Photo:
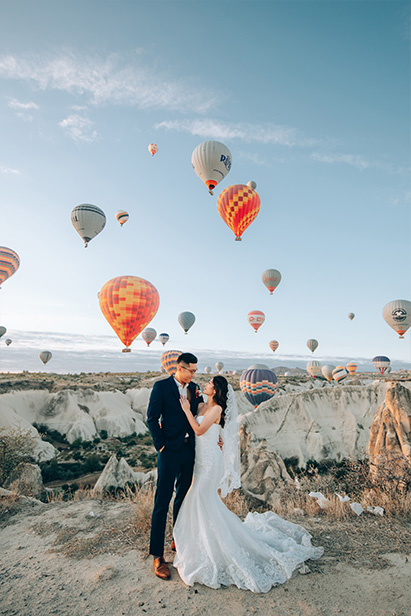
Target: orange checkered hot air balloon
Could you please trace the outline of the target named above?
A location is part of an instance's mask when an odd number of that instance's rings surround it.
[[[104,316],[126,348],[121,351],[130,352],[129,347],[138,334],[148,325],[157,313],[159,305],[159,295],[157,289],[149,282],[142,278],[134,276],[120,276],[110,280],[103,285],[99,295],[99,305]]]
[[[15,251],[9,248],[0,245],[0,285],[15,273],[19,267],[20,263],[19,257]]]
[[[222,191],[217,200],[217,208],[220,215],[223,220],[229,227],[234,232],[236,241],[241,241],[241,235],[255,219],[260,209],[260,198],[258,194],[252,187],[240,184],[236,184],[229,187]]]

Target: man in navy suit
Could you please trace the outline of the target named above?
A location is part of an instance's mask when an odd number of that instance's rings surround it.
[[[192,481],[195,447],[194,433],[181,406],[180,397],[188,397],[193,415],[197,414],[198,405],[203,399],[196,384],[191,381],[197,369],[197,357],[190,353],[183,353],[178,357],[176,373],[168,378],[156,382],[151,393],[147,411],[147,423],[155,446],[158,452],[157,485],[151,523],[150,550],[153,560],[155,574],[162,579],[170,579],[170,571],[163,557],[166,521],[169,506],[175,486],[176,490],[173,508],[173,523],[175,523],[180,507]]]

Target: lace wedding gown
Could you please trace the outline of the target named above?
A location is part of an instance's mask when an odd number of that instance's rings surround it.
[[[273,586],[286,582],[304,561],[321,557],[324,549],[311,546],[311,535],[301,526],[285,521],[273,512],[249,513],[243,522],[224,505],[217,492],[223,469],[223,455],[217,443],[221,427],[214,423],[205,434],[196,438],[195,462],[193,483],[182,504],[176,522],[173,534],[176,545],[176,555],[173,565],[177,568],[181,578],[188,585],[200,583],[215,589],[234,584],[239,588],[265,593]],[[197,420],[202,421],[201,415]]]

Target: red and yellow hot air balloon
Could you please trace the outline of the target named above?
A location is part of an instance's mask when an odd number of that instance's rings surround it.
[[[354,375],[357,369],[358,365],[354,362],[351,362],[346,365],[346,369],[351,376]]]
[[[20,263],[19,257],[15,251],[9,248],[0,245],[0,285],[15,273],[19,267]]]
[[[223,220],[235,234],[235,240],[240,242],[242,234],[254,220],[258,214],[260,209],[260,198],[257,192],[249,186],[240,184],[236,184],[229,187],[222,191],[217,200],[217,208],[220,215]]]
[[[170,376],[174,375],[177,369],[177,361],[178,357],[183,353],[177,350],[170,350],[165,352],[161,356],[161,364],[164,369]]]
[[[158,150],[158,146],[154,143],[150,143],[148,147],[149,152],[154,156]]]
[[[159,305],[159,295],[157,289],[148,281],[142,278],[134,276],[120,276],[110,280],[104,284],[100,292],[99,299],[100,308],[104,316],[126,348],[122,352],[130,352],[129,347],[138,334],[148,325],[157,313]]]
[[[269,346],[272,351],[275,352],[279,346],[279,342],[275,340],[273,340],[269,342]]]
[[[247,319],[250,324],[254,329],[256,334],[260,326],[264,323],[265,319],[265,314],[262,312],[258,310],[254,310],[254,311],[249,312],[247,316]]]

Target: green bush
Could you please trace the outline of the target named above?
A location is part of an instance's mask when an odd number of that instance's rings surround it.
[[[104,440],[108,438],[108,432],[105,430],[101,430],[100,433],[101,438],[104,439]]]

